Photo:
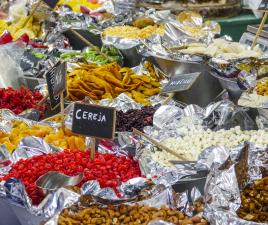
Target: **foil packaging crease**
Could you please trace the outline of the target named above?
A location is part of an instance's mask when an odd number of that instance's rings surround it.
[[[155,186],[149,194],[149,197],[144,200],[140,201],[134,201],[124,202],[122,201],[121,203],[129,205],[136,204],[149,206],[159,208],[164,205],[167,207],[176,208],[178,205],[178,201],[181,201],[180,200],[173,190],[169,188],[167,189],[160,186]],[[59,214],[57,214],[44,224],[47,225],[57,225],[58,223]],[[172,223],[168,223],[163,221],[155,220],[154,220],[149,224],[160,224],[158,223],[165,225],[173,225]],[[98,203],[101,207],[102,206],[112,203],[110,202],[99,201],[99,199],[98,199],[97,205]],[[84,208],[83,204],[79,205],[83,208]],[[94,202],[91,203],[94,204]],[[93,200],[94,201],[97,199]]]
[[[1,160],[6,161],[6,160],[10,160],[10,162],[15,163],[21,159],[25,159],[30,158],[34,156],[46,154],[50,153],[54,153],[60,151],[60,149],[56,148],[55,147],[48,144],[42,139],[37,137],[32,136],[28,136],[28,137],[23,138],[19,143],[16,149],[11,154],[7,152],[7,149],[2,145],[0,149]],[[0,169],[0,175],[4,175],[8,173],[10,168],[10,165],[6,166],[8,167],[2,166]]]
[[[159,185],[163,185],[167,187],[169,187],[175,184],[181,179],[190,175],[196,174],[197,172],[196,168],[191,165],[191,163],[186,162],[179,165],[181,166],[178,167],[170,168],[163,166],[157,162],[153,160],[150,153],[155,150],[156,147],[152,145],[145,141],[139,140],[143,143],[141,145],[137,146],[135,159],[138,159],[139,164],[141,170],[143,174],[144,175],[149,178],[155,183]]]
[[[232,102],[228,100],[222,100],[216,103],[212,103],[205,108],[202,108],[196,105],[188,105],[183,109],[175,105],[162,106],[155,112],[153,120],[155,125],[152,127],[145,127],[144,132],[158,140],[163,140],[169,137],[176,137],[183,136],[185,132],[185,129],[197,129],[195,128],[211,129],[215,131],[222,129],[229,129],[236,126],[240,126],[242,130],[252,130],[256,128],[255,122],[251,119],[247,113],[247,109],[242,107],[235,106]]]
[[[21,206],[25,207],[30,213],[36,216],[40,216],[49,217],[53,216],[56,212],[60,211],[62,208],[74,203],[78,199],[78,195],[71,191],[62,188],[58,190],[54,193],[49,195],[37,206],[32,205],[31,200],[26,193],[24,185],[18,180],[13,177],[5,182],[2,181],[0,185],[0,195],[12,203]],[[19,145],[17,149],[9,156],[5,155],[5,160],[9,159],[12,163],[16,163],[19,159],[25,159],[34,156],[46,154],[58,151],[59,150],[52,147],[45,143],[42,139],[35,137],[27,137],[22,140]],[[2,176],[8,173],[11,165],[5,167],[1,167],[0,172],[1,176]],[[2,152],[3,150],[1,147],[1,155],[7,154]]]
[[[61,125],[56,123],[47,121],[42,121],[38,122],[33,120],[27,119],[22,116],[18,115],[16,115],[11,111],[7,109],[2,109],[1,108],[0,113],[2,116],[2,117],[0,120],[0,130],[5,133],[10,133],[12,129],[12,121],[19,121],[24,123],[28,126],[39,125],[44,125],[52,127],[54,129],[56,129]]]
[[[119,37],[103,36],[102,37],[102,41],[104,45],[112,45],[119,49],[123,50],[126,49],[130,49],[136,47],[141,43],[140,40],[136,39],[128,39]]]
[[[175,50],[183,48],[194,41],[188,38],[180,38],[178,39],[177,35],[180,35],[179,34],[166,25],[168,28],[165,32],[164,36],[162,37],[159,35],[154,35],[145,40],[142,40],[143,46],[139,46],[139,51],[143,56],[147,56],[158,57],[166,59],[189,63],[189,62],[198,63],[205,61],[207,61],[207,56],[185,54]]]
[[[262,178],[262,176],[268,172],[268,156],[267,149],[261,149],[251,143],[245,143],[240,150],[235,153],[233,157],[229,157],[220,165],[219,163],[213,164],[207,179],[205,189],[205,197],[206,205],[204,214],[209,220],[212,225],[225,225],[229,224],[236,225],[253,225],[257,224],[261,225],[264,223],[257,223],[240,219],[235,212],[240,206],[241,202],[240,193],[248,184],[251,184],[255,181]]]
[[[63,207],[69,206],[77,201],[80,195],[63,188],[57,190],[57,191],[46,196],[44,200],[37,206],[32,205],[31,199],[29,197],[26,192],[23,184],[19,180],[12,178],[4,182],[0,182],[0,196],[6,199],[12,203],[26,208],[31,214],[48,218],[61,211]],[[36,137],[27,137],[22,140],[16,150],[10,155],[8,155],[5,148],[0,148],[1,152],[0,153],[2,160],[11,160],[11,163],[0,168],[0,173],[2,177],[9,172],[11,165],[21,159],[26,159],[35,156],[56,152],[61,150],[50,146],[41,139]],[[113,189],[109,188],[101,188],[96,180],[86,182],[81,188],[81,193],[94,196],[103,201],[123,201],[119,199]],[[141,188],[146,187],[147,178],[135,178],[124,183],[123,182],[118,189],[122,195],[124,201],[135,197]]]
[[[165,23],[165,32],[163,37],[156,35],[152,36],[145,40],[142,40],[143,46],[139,48],[140,53],[146,56],[150,55],[150,56],[163,58],[171,60],[186,62],[193,62],[198,63],[205,62],[210,58],[205,55],[189,54],[185,54],[177,50],[184,48],[191,43],[201,42],[202,43],[208,44],[212,43],[215,35],[220,34],[213,29],[219,25],[215,22],[212,22],[202,28],[203,32],[203,35],[194,36],[185,29],[185,24],[179,22],[167,9],[166,11],[154,12],[148,15],[156,21]],[[203,21],[198,21],[199,18],[192,20],[199,23],[187,25],[190,27],[195,26],[199,28],[203,26]]]

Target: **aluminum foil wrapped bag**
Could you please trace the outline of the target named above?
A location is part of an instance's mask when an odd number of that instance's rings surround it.
[[[183,12],[176,17],[167,11],[161,11],[157,12],[148,13],[150,17],[159,22],[165,22],[165,33],[163,37],[151,37],[146,40],[142,42],[147,47],[143,50],[143,54],[148,54],[152,56],[164,57],[168,59],[175,60],[191,62],[202,62],[207,60],[208,56],[207,54],[201,54],[198,52],[190,51],[192,52],[184,52],[183,50],[193,43],[193,47],[197,47],[200,45],[200,49],[205,46],[213,42],[214,36],[220,33],[220,27],[218,23],[212,21],[208,21],[204,22],[202,16],[196,13],[192,12]]]
[[[142,40],[143,45],[138,47],[139,52],[144,56],[160,57],[161,58],[180,61],[185,62],[191,62],[200,63],[207,59],[207,55],[189,54],[185,54],[177,50],[184,48],[184,47],[193,42],[194,41],[188,38],[182,39],[184,38],[178,39],[178,36],[180,36],[176,30],[174,30],[174,27],[169,25],[169,22],[166,26],[165,34],[161,37],[160,35],[153,35],[147,39],[146,40]]]
[[[153,122],[154,120],[154,127],[146,127],[144,131],[148,134],[157,139],[162,140],[169,137],[176,137],[183,136],[185,129],[193,130],[199,128],[206,129],[210,129],[216,131],[222,129],[229,129],[233,127],[240,126],[242,130],[253,130],[256,126],[255,122],[251,119],[247,113],[247,108],[239,107],[229,100],[223,100],[215,103],[212,103],[205,108],[202,108],[196,105],[189,105],[182,109],[174,105],[162,106],[158,109],[154,115]]]
[[[56,129],[60,127],[60,124],[58,123],[53,122],[49,121],[40,121],[40,122],[26,118],[25,118],[23,114],[19,115],[14,114],[13,112],[7,109],[1,109],[0,112],[2,116],[2,117],[0,120],[0,130],[5,133],[9,133],[11,131],[12,127],[12,122],[15,121],[19,121],[24,123],[28,125],[26,126],[31,126],[39,124],[42,125],[46,125],[51,127],[54,129]]]
[[[108,33],[104,28],[104,32],[102,34],[102,40],[104,44],[113,45],[122,50],[131,49],[140,46],[143,42],[145,38],[145,40],[149,37],[147,36],[153,35],[153,33],[161,34],[163,33],[163,29],[159,27],[150,27],[154,29],[145,30],[138,35],[136,35],[132,34],[132,37],[127,35],[127,32],[124,36],[109,35],[109,31]],[[160,24],[160,22],[162,22],[168,18],[162,18],[165,13],[159,13],[159,14],[152,10],[148,10],[146,11],[142,10],[136,11],[134,14],[133,12],[128,10],[129,9],[123,9],[125,10],[119,13],[120,14],[115,15],[115,18],[110,21],[105,22],[103,23],[108,24],[111,26],[109,27],[116,26],[121,26],[122,30],[124,25],[128,25],[132,26],[136,22],[135,18],[137,21],[141,18],[152,18],[155,24]],[[132,5],[131,1],[125,2],[124,0],[125,3],[121,5]],[[139,23],[137,22],[136,26],[131,27],[138,30]],[[106,26],[105,24],[105,28],[109,28]],[[146,26],[145,28],[142,29],[146,29]],[[150,32],[151,30],[151,33],[147,33]],[[125,14],[127,13],[128,15]],[[117,32],[118,33],[119,29]]]
[[[226,61],[226,60],[218,58],[212,58],[209,62],[208,66],[209,65],[212,71],[221,76],[229,78],[237,78],[240,72],[244,71],[250,74],[250,70],[247,68],[254,68],[255,62],[257,66],[257,62],[256,59],[239,59]]]
[[[129,39],[118,37],[105,36],[104,38],[102,35],[102,40],[103,44],[108,45],[112,45],[119,49],[123,50],[128,49],[130,49],[136,47],[141,44],[140,40],[136,39]]]
[[[228,157],[226,161],[222,164],[216,164],[212,165],[211,170],[206,181],[205,194],[205,199],[206,203],[205,214],[209,221],[213,225],[231,225],[229,224],[236,225],[253,225],[262,224],[243,220],[237,216],[236,212],[241,205],[241,199],[240,194],[246,186],[263,177],[268,172],[267,161],[268,158],[267,149],[261,149],[254,145],[255,144],[246,143],[244,147],[233,157]]]
[[[262,109],[267,109],[268,107],[268,97],[266,96],[261,96],[254,92],[252,93],[247,92],[243,92],[238,101],[238,105],[245,107],[255,108]]]
[[[57,183],[57,177],[47,177],[45,183],[50,179],[49,193],[42,201],[39,205],[33,205],[32,201],[26,192],[23,184],[18,180],[14,178],[9,179],[0,183],[0,196],[14,204],[24,207],[32,216],[32,217],[39,216],[43,218],[49,218],[60,212],[64,207],[68,207],[79,200],[80,195],[72,191],[62,188],[57,188],[60,182]],[[93,196],[100,201],[112,202],[113,201],[118,202],[135,199],[142,189],[152,186],[153,184],[145,178],[138,177],[123,183],[118,187],[118,192],[123,198],[119,198],[113,189],[109,188],[100,188],[100,184],[94,180],[84,183],[80,189],[82,194]],[[0,148],[0,154],[2,161],[0,173],[2,176],[8,173],[12,165],[22,159],[25,159],[40,155],[44,155],[61,151],[60,149],[56,149],[46,143],[42,139],[35,137],[27,137],[22,140],[16,150],[10,155],[6,152],[5,148]],[[38,180],[38,187],[41,188],[43,187],[43,191],[47,189],[45,187],[46,183],[42,184]]]
[[[34,220],[34,216],[40,216],[44,218],[53,216],[57,212],[59,212],[62,208],[74,203],[78,199],[79,195],[71,191],[64,189],[60,189],[53,193],[46,196],[46,197],[38,206],[34,206],[31,200],[27,194],[24,186],[18,179],[12,178],[4,182],[2,181],[0,185],[0,196],[5,199],[14,204],[24,207],[27,211],[31,213]],[[41,139],[36,137],[27,137],[22,140],[19,145],[17,149],[10,155],[6,154],[5,158],[6,162],[8,159],[12,164],[15,163],[21,159],[25,159],[29,158],[33,156],[41,155],[56,152],[60,150],[50,146]],[[3,166],[0,171],[1,175],[7,174],[10,168],[11,164]],[[1,155],[4,155],[3,148],[0,148]],[[32,223],[29,221],[30,225]]]
[[[152,138],[159,142],[159,147],[146,143],[143,139],[139,139],[142,145],[136,150],[136,156],[139,160],[140,166],[144,174],[153,176],[154,182],[167,185],[174,184],[186,176],[192,175],[204,170],[209,170],[211,166],[205,167],[201,167],[194,164],[199,157],[199,161],[210,152],[210,160],[214,160],[214,155],[218,155],[226,158],[230,154],[223,145],[235,147],[239,143],[230,139],[230,144],[222,141],[226,139],[227,131],[229,136],[234,136],[240,132],[242,137],[243,130],[252,130],[244,133],[251,132],[255,134],[245,136],[247,141],[249,137],[254,141],[254,137],[263,134],[268,134],[264,131],[259,131],[259,133],[252,131],[255,127],[255,123],[247,114],[244,109],[236,106],[230,100],[224,100],[210,105],[204,109],[195,105],[189,105],[183,109],[173,105],[161,106],[156,112],[154,116],[154,127],[145,127],[144,132],[148,134]],[[217,150],[211,152],[205,148],[211,149],[216,145],[222,145]],[[257,142],[260,143],[266,142],[262,139],[255,138]],[[237,138],[242,138],[238,135]],[[166,151],[164,147],[168,148]],[[204,136],[207,138],[202,138]]]
[[[79,201],[68,209],[71,212],[77,212],[78,210],[82,210],[90,207],[91,206],[107,207],[108,204],[111,208],[114,204],[119,205],[134,205],[147,206],[151,207],[160,208],[164,206],[174,209],[182,209],[181,204],[189,201],[186,196],[183,197],[178,195],[170,188],[166,188],[160,185],[155,185],[151,190],[143,192],[143,196],[140,196],[140,199],[133,200],[129,201],[114,202],[104,201],[95,198],[89,195],[82,195]],[[45,224],[48,225],[54,225],[58,224],[59,218],[59,214],[58,214],[52,218]],[[155,219],[150,222],[150,224],[172,225],[173,224]]]
[[[91,23],[93,23],[93,19],[91,17],[83,15],[82,13],[66,12],[61,12],[58,19],[59,19],[59,23],[57,27],[57,29],[58,29],[62,32],[69,29],[82,29],[87,30],[89,26],[90,28]]]
[[[234,42],[226,41],[223,39],[216,39],[212,45],[208,47],[213,54],[211,58],[208,63],[213,73],[217,75],[232,79],[237,82],[239,87],[244,90],[253,89],[255,86],[257,77],[266,76],[267,66],[267,57],[261,50],[258,45],[252,50],[249,46]]]
[[[115,14],[117,14],[123,12],[127,12],[125,11],[131,12],[135,11],[136,7],[136,5],[137,1],[135,0],[130,0],[126,1],[122,0],[114,0],[113,3],[114,1],[114,6]]]
[[[67,43],[66,37],[61,34],[69,30],[76,29],[89,30],[94,34],[98,35],[101,33],[100,32],[99,28],[94,25],[95,23],[93,19],[89,16],[87,16],[81,13],[77,13],[69,11],[59,11],[57,16],[56,16],[51,24],[48,24],[47,31],[48,29],[48,34],[46,38],[46,39],[49,44],[59,48],[65,48]],[[57,44],[53,43],[57,41]]]

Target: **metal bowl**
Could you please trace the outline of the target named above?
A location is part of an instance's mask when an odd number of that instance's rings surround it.
[[[241,95],[243,91],[240,89],[237,83],[237,79],[235,78],[229,78],[223,77],[219,75],[215,72],[214,71],[210,71],[210,74],[217,79],[218,79],[219,83],[221,84],[222,88],[227,90],[229,94],[231,99],[236,102],[237,102]]]
[[[69,30],[68,30],[63,33],[69,40],[70,44],[73,48],[73,49],[77,50],[81,50],[89,45],[87,45],[87,44],[76,35]],[[102,42],[101,37],[100,35],[93,34],[93,33],[87,30],[79,29],[75,29],[76,33],[77,32],[87,40],[88,40],[94,45],[100,48],[102,46]]]
[[[173,60],[154,56],[152,56],[147,59],[155,64],[163,73],[169,77],[176,75],[183,74],[187,74],[196,72],[200,72],[201,74],[199,77],[189,90],[175,93],[174,99],[180,102],[188,104],[196,104],[202,107],[206,106],[216,98],[222,91],[221,85],[218,80],[210,75],[208,66],[204,63],[184,61]]]

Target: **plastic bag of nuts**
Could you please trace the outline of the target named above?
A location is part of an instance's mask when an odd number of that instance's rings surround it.
[[[94,204],[86,208],[83,208],[74,206],[70,208],[63,210],[59,217],[58,224],[61,225],[73,225],[77,224],[86,225],[100,224],[113,225],[124,225],[122,224],[131,225],[145,225],[154,220],[160,220],[164,221],[178,225],[187,225],[189,224],[204,225],[208,224],[207,221],[197,216],[191,218],[186,216],[181,212],[175,209],[171,209],[166,207],[156,208],[147,206],[133,205],[115,205],[103,206]]]

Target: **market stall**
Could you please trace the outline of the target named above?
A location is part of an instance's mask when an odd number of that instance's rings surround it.
[[[153,225],[227,225],[232,224],[263,225],[268,223],[267,187],[268,163],[268,60],[266,50],[267,28],[265,24],[267,14],[264,0],[258,10],[264,10],[264,18],[255,26],[249,25],[239,40],[231,40],[226,29],[219,20],[207,19],[206,16],[224,15],[233,16],[240,12],[240,1],[98,1],[68,0],[52,1],[44,0],[30,1],[1,1],[0,40],[0,225],[38,225],[136,224]]]

